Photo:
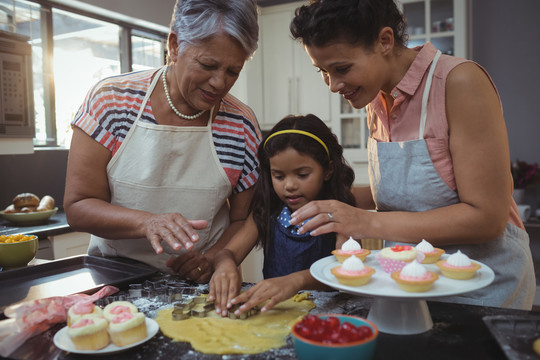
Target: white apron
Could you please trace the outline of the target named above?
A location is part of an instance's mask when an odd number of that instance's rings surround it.
[[[455,204],[460,201],[458,194],[450,188],[440,177],[431,160],[424,136],[424,132],[427,116],[427,104],[435,67],[440,55],[440,50],[434,57],[428,76],[423,95],[418,140],[395,142],[378,142],[372,138],[372,128],[375,115],[373,111],[370,121],[370,135],[368,142],[369,175],[372,194],[378,211],[404,211],[419,212]],[[487,306],[506,307],[530,310],[534,299],[536,284],[532,259],[530,251],[528,234],[518,227],[508,223],[503,234],[493,241],[483,244],[459,245],[442,247],[450,255],[459,249],[473,259],[484,263],[491,267],[495,273],[495,280],[490,286],[473,292],[440,299],[447,301]],[[394,246],[395,242],[385,241],[385,246]]]
[[[124,141],[107,166],[107,170],[112,204],[153,213],[163,213],[178,212],[188,219],[200,219],[208,221],[208,228],[198,231],[199,241],[194,243],[194,247],[203,253],[215,244],[229,224],[229,209],[227,200],[232,191],[232,186],[217,156],[212,137],[213,108],[207,126],[171,126],[142,122],[140,118],[151,94],[165,67],[157,72],[147,92],[135,121]],[[164,264],[173,255],[177,255],[186,250],[174,251],[165,241],[161,243],[164,249],[163,254],[157,255],[146,238],[114,240],[92,236],[88,251],[90,255],[127,257],[146,263],[162,271],[171,273],[173,271]]]

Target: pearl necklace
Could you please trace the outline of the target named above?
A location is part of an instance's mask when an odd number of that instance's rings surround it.
[[[165,94],[168,102],[172,110],[174,111],[176,115],[187,120],[192,120],[197,118],[203,114],[206,110],[203,110],[196,114],[189,116],[191,115],[186,115],[181,113],[173,104],[170,95],[168,91],[166,79],[166,69],[165,69],[162,74],[162,78]]]

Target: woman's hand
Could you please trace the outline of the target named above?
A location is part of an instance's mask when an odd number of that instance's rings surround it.
[[[231,301],[240,291],[242,278],[240,273],[233,259],[223,255],[225,251],[219,254],[220,259],[219,264],[216,268],[209,284],[209,301],[214,301],[216,313],[227,317],[228,309],[233,305]]]
[[[193,247],[193,243],[198,241],[199,237],[195,229],[205,229],[208,225],[207,221],[203,220],[188,220],[178,213],[167,213],[165,214],[156,214],[149,217],[145,223],[146,236],[157,254],[163,253],[163,248],[160,242],[165,241],[173,250],[180,250],[183,246],[187,251]]]
[[[298,281],[300,277],[306,276],[306,272],[302,271],[285,276],[262,280],[252,287],[231,300],[231,304],[243,304],[235,311],[235,315],[239,315],[264,302],[267,301],[261,309],[261,312],[265,312],[271,309],[277,304],[292,297],[297,294],[302,287]],[[308,269],[307,276],[310,276]]]
[[[333,232],[346,237],[362,238],[365,234],[362,233],[368,223],[368,219],[372,213],[368,211],[357,208],[335,200],[322,200],[320,201],[312,201],[300,208],[292,214],[291,224],[296,225],[300,224],[307,219],[311,219],[299,228],[299,233],[311,232],[312,237]]]
[[[179,255],[179,256],[170,258],[165,264],[175,271],[180,277],[200,283],[207,283],[212,275],[212,265],[206,256],[196,249],[191,249]]]

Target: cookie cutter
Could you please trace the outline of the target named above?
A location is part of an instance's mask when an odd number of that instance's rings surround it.
[[[258,313],[260,311],[259,310],[258,306],[255,306],[249,310],[240,314],[241,315],[234,315],[235,311],[239,309],[239,307],[243,305],[244,304],[234,304],[228,311],[228,315],[229,319],[237,320],[236,319],[244,320]]]
[[[183,294],[174,294],[176,295],[171,295],[171,299],[181,301],[174,303],[174,308],[172,312],[172,320],[183,320],[187,319],[191,317],[196,317],[201,318],[206,317],[208,313],[214,309],[214,301],[208,301],[207,297],[203,296],[198,296],[187,298],[179,296]],[[200,306],[194,307],[203,303],[202,307]]]

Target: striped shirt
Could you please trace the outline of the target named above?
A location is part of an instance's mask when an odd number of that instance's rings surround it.
[[[136,119],[145,96],[152,80],[152,76],[157,70],[152,69],[109,77],[98,82],[89,92],[73,119],[72,125],[78,127],[94,139],[111,151],[113,157],[119,148]],[[212,125],[212,135],[218,158],[231,183],[234,193],[241,192],[253,186],[258,178],[258,167],[257,150],[262,138],[259,126],[255,115],[251,109],[233,96],[228,93],[222,100]],[[149,99],[141,116],[141,121],[146,122],[157,123],[154,117],[151,104]]]

